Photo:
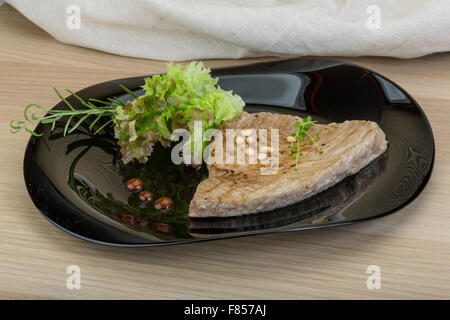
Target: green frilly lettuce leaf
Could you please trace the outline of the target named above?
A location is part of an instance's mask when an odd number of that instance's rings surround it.
[[[114,115],[115,129],[115,135],[121,148],[122,160],[127,163],[135,159],[140,162],[146,162],[152,151],[154,145],[158,142],[165,147],[169,147],[171,143],[171,135],[174,130],[180,128],[186,128],[193,138],[194,121],[202,121],[203,132],[212,128],[218,128],[223,122],[231,120],[241,113],[245,104],[241,98],[230,91],[224,91],[217,84],[217,79],[211,77],[210,69],[204,67],[201,62],[192,62],[187,66],[167,64],[167,74],[154,76],[145,79],[145,84],[141,87],[145,90],[145,94],[127,103],[126,107],[118,106]],[[203,142],[202,146],[202,152],[207,143]]]

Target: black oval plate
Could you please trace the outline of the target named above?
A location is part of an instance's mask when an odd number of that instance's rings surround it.
[[[167,161],[168,151],[158,147],[147,165],[122,165],[111,128],[93,137],[84,127],[63,138],[60,126],[51,134],[49,126],[39,125],[35,131],[45,134],[39,138],[31,137],[26,150],[24,162],[24,176],[28,191],[35,205],[49,221],[71,234],[97,243],[120,246],[147,246],[173,244],[230,237],[335,226],[376,218],[400,209],[417,197],[429,179],[434,161],[434,141],[432,131],[425,114],[410,95],[393,82],[374,72],[349,63],[320,59],[294,59],[213,70],[213,75],[219,77],[219,85],[226,90],[231,89],[245,100],[247,112],[269,111],[304,116],[308,114],[321,123],[358,119],[376,121],[386,134],[389,144],[386,153],[361,171],[322,193],[296,204],[269,212],[230,218],[189,219],[187,215],[188,205],[197,185],[207,174],[205,168],[196,171],[183,166],[176,166]],[[119,87],[119,83],[139,93],[144,76],[110,81],[89,87],[78,92],[81,97],[105,100],[115,95],[125,102],[131,97]],[[145,188],[155,191],[157,196],[167,195],[175,199],[175,206],[167,212],[161,213],[150,204],[144,205],[124,188],[124,181],[137,175],[145,181]],[[82,107],[74,97],[68,97],[69,101],[76,107]],[[66,108],[62,102],[54,108]]]

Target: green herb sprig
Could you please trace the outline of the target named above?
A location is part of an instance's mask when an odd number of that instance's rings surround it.
[[[298,168],[298,161],[299,157],[303,156],[303,154],[300,150],[300,142],[306,137],[310,140],[309,144],[314,145],[319,153],[322,155],[323,151],[316,142],[319,138],[318,134],[313,138],[307,131],[317,122],[312,120],[310,116],[308,117],[300,121],[296,121],[295,124],[296,131],[291,134],[294,139],[287,137],[290,144],[288,147],[289,151],[289,155],[292,159],[296,160],[295,169],[297,172]]]
[[[75,109],[60,93],[56,88],[53,88],[58,97],[67,105],[69,109],[63,110],[59,110],[55,109],[51,110],[47,110],[37,104],[30,104],[25,107],[24,112],[24,121],[18,121],[12,120],[10,123],[10,132],[15,134],[22,130],[23,130],[35,136],[41,136],[42,134],[36,133],[27,126],[38,124],[36,123],[51,124],[51,130],[53,131],[57,122],[63,118],[67,119],[64,128],[64,136],[73,132],[90,116],[94,116],[95,118],[89,126],[89,130],[92,131],[96,123],[104,116],[112,118],[104,124],[93,133],[96,134],[109,125],[113,124],[113,116],[116,112],[116,106],[119,105],[124,106],[123,102],[116,98],[108,98],[108,101],[104,101],[96,99],[90,99],[87,102],[78,95],[70,90],[66,89],[66,91],[77,99],[87,109]],[[36,108],[43,111],[47,114],[43,117],[39,117],[31,111],[32,108]],[[104,106],[96,106],[93,102],[101,103]],[[77,121],[70,127],[72,120]]]

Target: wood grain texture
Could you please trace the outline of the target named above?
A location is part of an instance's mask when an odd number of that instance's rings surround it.
[[[423,193],[410,205],[393,215],[367,223],[330,229],[266,235],[156,248],[118,248],[95,245],[73,237],[54,227],[39,214],[28,196],[23,180],[22,163],[25,147],[29,137],[25,134],[9,135],[9,120],[22,118],[25,104],[33,102],[52,107],[58,100],[50,87],[80,89],[105,80],[161,72],[166,68],[164,62],[123,57],[59,43],[7,5],[0,6],[0,131],[4,137],[0,143],[0,299],[94,299],[245,298],[279,299],[346,298],[440,298],[450,298],[450,125],[450,52],[409,60],[367,57],[342,59],[360,64],[387,76],[412,94],[425,111],[433,127],[436,143],[436,161],[433,175]],[[81,266],[81,290],[67,290],[66,285],[66,267],[73,264]],[[366,267],[377,264],[381,269],[381,290],[368,290],[366,286]],[[249,62],[271,60],[267,59],[223,60],[205,61],[211,67],[244,64]]]

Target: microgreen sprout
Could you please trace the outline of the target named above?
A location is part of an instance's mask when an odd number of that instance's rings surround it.
[[[319,153],[322,154],[323,152],[316,142],[319,138],[318,133],[314,138],[307,132],[317,121],[312,121],[310,115],[306,118],[295,122],[296,131],[291,134],[291,136],[287,137],[287,141],[291,143],[288,147],[289,151],[289,155],[292,159],[296,160],[295,166],[295,170],[298,171],[298,161],[299,157],[303,156],[303,154],[300,150],[300,143],[306,136],[309,140],[309,145],[314,145]]]

